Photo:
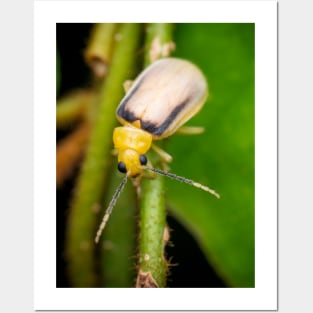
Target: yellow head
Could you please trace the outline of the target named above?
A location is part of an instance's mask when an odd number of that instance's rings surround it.
[[[144,154],[150,149],[152,142],[152,135],[141,129],[129,125],[125,126],[114,128],[113,137],[114,146],[118,151],[118,168],[120,172],[125,173],[129,177],[136,177],[142,173],[142,166],[147,164],[147,159]]]

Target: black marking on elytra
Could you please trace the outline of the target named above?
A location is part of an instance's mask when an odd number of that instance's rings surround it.
[[[187,98],[172,111],[164,122],[160,125],[156,125],[152,122],[148,121],[141,121],[141,128],[155,136],[159,136],[163,134],[182,109],[185,107],[189,100],[189,98]]]
[[[141,123],[141,128],[146,131],[153,135],[158,136],[162,135],[166,130],[182,109],[185,107],[189,100],[189,98],[187,98],[177,106],[175,108],[168,116],[164,122],[160,125],[156,125],[156,124],[150,121],[145,121],[139,118],[131,111],[126,108],[126,106],[131,97],[135,94],[143,83],[146,78],[146,74],[137,82],[135,87],[130,91],[122,101],[119,106],[117,111],[117,115],[126,121],[130,123],[139,120]]]
[[[139,119],[135,117],[134,114],[126,109],[125,108],[127,104],[130,99],[138,90],[142,84],[145,79],[145,76],[143,76],[136,84],[136,86],[132,89],[130,91],[122,101],[119,106],[117,111],[117,115],[129,122],[133,122],[134,121]]]
[[[128,120],[125,116],[125,112],[129,112],[126,110],[125,111],[125,106],[126,106],[129,100],[138,89],[140,86],[140,84],[136,85],[122,101],[119,106],[117,111],[117,115],[123,118],[123,119]]]
[[[124,110],[121,114],[117,114],[125,120],[131,123],[132,122],[136,121],[137,119],[138,121],[138,117],[136,117],[134,113],[130,111],[126,110]]]

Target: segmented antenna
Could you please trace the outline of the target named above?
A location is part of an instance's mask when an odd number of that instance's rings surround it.
[[[105,214],[99,227],[95,238],[95,243],[98,243],[101,235],[109,218],[113,208],[114,207],[119,196],[127,182],[127,175],[125,175],[125,176],[115,192],[111,201],[106,211],[105,210]]]
[[[186,178],[179,176],[175,174],[163,171],[159,169],[143,166],[143,168],[159,174],[169,177],[178,181],[180,181],[198,188],[210,193],[215,196],[215,197],[220,198],[220,196],[215,190],[208,188],[210,187],[205,186]]]

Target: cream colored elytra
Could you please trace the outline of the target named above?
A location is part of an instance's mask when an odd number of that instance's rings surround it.
[[[125,165],[127,176],[132,177],[136,176],[142,173],[142,164],[140,162],[139,157],[147,152],[151,146],[152,140],[159,140],[168,137],[177,131],[181,126],[201,109],[205,102],[208,95],[208,89],[206,79],[200,70],[193,64],[185,60],[174,58],[166,58],[155,62],[143,71],[127,89],[127,93],[117,108],[117,118],[124,126],[114,129],[113,139],[114,145],[118,152],[118,161]],[[169,161],[171,157],[159,148],[155,149],[163,156],[165,160]]]
[[[162,139],[171,135],[201,109],[207,99],[208,93],[208,86],[204,75],[195,65],[188,61],[175,58],[166,58],[155,62],[147,68],[136,78],[119,105],[117,109],[117,119],[124,125],[130,124],[137,122],[134,126],[142,129],[150,133],[154,140]]]

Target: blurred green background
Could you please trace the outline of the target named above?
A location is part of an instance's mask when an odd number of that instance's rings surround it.
[[[180,287],[254,287],[255,252],[254,239],[255,230],[254,209],[254,69],[254,24],[200,24],[175,24],[174,36],[176,50],[173,55],[194,62],[204,73],[209,83],[209,99],[203,108],[187,125],[205,127],[205,133],[195,136],[174,135],[165,142],[165,147],[175,160],[169,165],[172,172],[209,186],[217,191],[222,196],[219,200],[208,194],[189,185],[166,179],[166,195],[168,211],[168,220],[171,231],[171,244],[166,251],[172,264],[169,286]],[[68,25],[60,24],[57,29],[59,76],[60,80],[57,84],[60,96],[76,86],[83,87],[91,84],[92,80],[83,59],[83,50],[86,44],[91,25],[85,24]],[[58,222],[58,286],[67,286],[63,253],[63,246],[67,209],[75,182],[75,174],[57,193],[58,206],[57,210]],[[114,219],[131,193],[130,183],[116,207],[109,223],[114,223]],[[134,259],[137,252],[129,252],[134,257],[129,262],[129,271],[134,271]],[[65,136],[64,132],[58,132],[58,138]],[[112,194],[116,184],[109,190]],[[70,27],[74,27],[76,31],[70,31]],[[138,216],[134,213],[133,220]]]

